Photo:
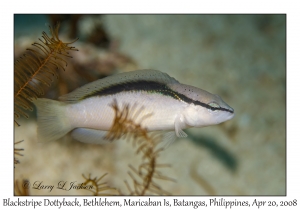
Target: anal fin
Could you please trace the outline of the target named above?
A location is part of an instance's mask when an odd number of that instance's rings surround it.
[[[71,132],[71,136],[75,139],[79,141],[84,143],[99,144],[105,144],[111,142],[109,141],[104,139],[108,131],[99,130],[84,128],[76,128]]]

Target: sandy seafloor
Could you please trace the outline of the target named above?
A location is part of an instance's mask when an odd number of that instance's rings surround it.
[[[133,59],[140,69],[155,69],[163,71],[185,84],[193,85],[219,95],[235,110],[235,118],[222,124],[203,128],[193,128],[187,130],[189,137],[185,139],[179,139],[161,154],[159,162],[172,164],[171,169],[163,169],[164,174],[176,179],[176,183],[165,181],[158,181],[160,186],[174,195],[286,195],[286,189],[286,17],[282,15],[122,15],[105,15],[104,24],[111,38],[118,40],[120,44],[120,51]],[[37,143],[35,119],[20,122],[22,127],[15,128],[15,141],[25,140],[20,146],[25,149],[23,157],[17,157],[22,162],[15,167],[15,179],[28,178],[32,185],[36,180],[43,184],[56,186],[51,192],[44,190],[30,189],[30,195],[90,195],[86,190],[71,190],[67,191],[56,189],[57,184],[61,181],[83,183],[82,173],[97,176],[108,173],[104,179],[110,186],[119,188],[124,194],[129,194],[123,180],[131,181],[127,173],[129,164],[137,165],[140,157],[135,155],[132,146],[123,140],[106,145],[91,145],[69,140],[56,141],[45,144]],[[42,30],[48,30],[42,22]],[[31,25],[30,21],[25,24]]]

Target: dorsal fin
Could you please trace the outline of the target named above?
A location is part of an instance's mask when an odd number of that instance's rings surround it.
[[[170,84],[179,83],[177,80],[165,73],[161,72],[157,70],[138,70],[136,71],[128,72],[117,74],[92,82],[81,87],[68,94],[59,97],[59,100],[67,101],[71,103],[76,102],[83,99],[88,95],[92,95],[95,93],[110,87],[111,86],[118,84],[124,84],[139,81],[139,80],[146,81],[151,81],[160,83],[165,84]]]

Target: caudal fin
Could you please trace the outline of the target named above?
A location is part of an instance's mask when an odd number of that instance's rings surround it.
[[[37,131],[38,140],[41,142],[46,142],[56,140],[62,137],[68,133],[72,128],[69,122],[68,123],[68,118],[65,111],[66,109],[66,104],[62,102],[52,100],[43,98],[39,98],[39,99],[33,101],[37,109],[37,122],[38,126]]]

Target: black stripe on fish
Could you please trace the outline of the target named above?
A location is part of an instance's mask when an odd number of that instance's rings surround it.
[[[219,107],[212,107],[207,104],[204,103],[196,100],[194,100],[186,96],[171,89],[165,84],[153,81],[139,80],[130,82],[122,83],[121,83],[109,86],[100,90],[92,92],[93,93],[88,94],[81,98],[81,100],[92,97],[97,96],[102,96],[113,95],[121,92],[140,91],[144,91],[158,93],[171,97],[178,100],[181,100],[187,103],[192,103],[196,105],[199,105],[206,108],[214,111],[215,110],[227,111],[228,112],[233,113],[233,111],[225,108]]]

